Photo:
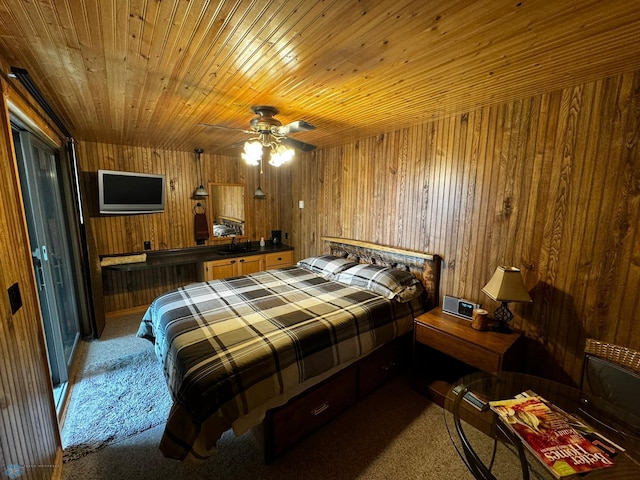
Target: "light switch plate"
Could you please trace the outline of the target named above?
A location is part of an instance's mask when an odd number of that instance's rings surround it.
[[[10,302],[11,309],[11,313],[14,314],[21,308],[22,304],[21,296],[19,287],[18,283],[15,283],[8,288],[8,294]]]

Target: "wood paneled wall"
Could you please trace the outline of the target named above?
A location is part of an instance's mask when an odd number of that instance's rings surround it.
[[[15,90],[10,88],[4,78],[0,80],[2,92],[0,103],[0,176],[3,180],[0,187],[0,257],[1,261],[0,276],[0,389],[0,467],[3,473],[9,464],[19,464],[21,470],[20,479],[42,479],[59,478],[61,474],[61,445],[48,365],[42,323],[36,290],[17,167],[14,156],[7,102],[7,98],[20,103],[22,108],[27,107]],[[7,289],[15,283],[19,285],[23,306],[12,315]],[[29,109],[29,114],[36,120],[37,113]],[[0,61],[1,71],[6,71],[5,65]]]
[[[321,236],[344,237],[439,254],[444,260],[441,292],[479,302],[492,311],[498,305],[480,292],[498,265],[507,264],[521,268],[525,283],[533,298],[533,304],[510,304],[515,314],[514,327],[524,330],[529,340],[529,366],[532,372],[579,381],[585,337],[589,336],[640,349],[640,165],[640,73],[619,76],[505,104],[483,108],[335,148],[317,150],[293,165],[291,203],[282,209],[292,211],[290,229],[298,258],[324,251]],[[297,209],[298,200],[305,200],[305,209]]]
[[[298,259],[324,251],[321,236],[344,237],[439,254],[444,258],[441,292],[477,301],[492,311],[497,305],[480,292],[498,264],[510,264],[522,269],[524,281],[534,300],[533,304],[512,304],[515,327],[523,330],[529,339],[530,371],[565,380],[579,381],[584,339],[589,336],[640,349],[640,333],[633,329],[640,319],[640,236],[638,232],[640,192],[640,73],[635,72],[496,106],[491,106],[352,143],[297,156],[291,165],[278,169],[265,165],[263,184],[268,200],[249,200],[250,237],[257,239],[276,227],[288,233]],[[193,246],[191,193],[199,181],[193,153],[87,143],[81,143],[80,154],[85,192],[95,191],[95,172],[99,167],[165,173],[170,179],[171,193],[166,214],[106,218],[96,214],[95,197],[85,201],[98,255],[142,250],[142,242],[150,238],[155,249]],[[152,272],[111,278],[105,299],[105,311],[114,311],[148,303],[160,292],[191,280],[192,271],[187,268],[165,275]],[[257,170],[248,169],[236,158],[203,154],[204,180],[247,184],[250,195],[257,184]],[[299,199],[305,202],[303,210],[297,207]]]
[[[102,273],[99,263],[101,256],[144,251],[144,241],[151,241],[152,250],[191,247],[195,246],[193,219],[195,207],[199,200],[192,200],[193,191],[201,182],[196,154],[187,152],[85,142],[78,142],[78,157],[82,172],[81,184],[84,212],[88,222],[87,232],[91,262],[94,297],[103,297],[104,306],[96,306],[97,317],[104,317],[103,312],[112,312],[149,304],[158,294],[196,280],[196,269],[191,267],[178,267],[129,273],[117,272]],[[246,235],[256,242],[261,236],[268,237],[271,230],[280,227],[279,199],[278,194],[286,174],[266,165],[260,183],[268,198],[262,200],[253,199],[253,194],[258,184],[259,169],[250,167],[240,160],[240,150],[237,157],[202,154],[202,176],[205,187],[209,182],[224,183],[240,183],[246,185],[248,198],[247,228]],[[165,174],[167,183],[166,209],[164,213],[131,215],[101,215],[98,208],[97,169],[105,169]],[[228,243],[229,239],[211,238],[207,243]],[[211,212],[207,212],[208,220],[212,222]]]

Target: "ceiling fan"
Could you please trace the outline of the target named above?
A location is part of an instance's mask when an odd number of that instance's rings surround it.
[[[271,106],[252,106],[251,109],[257,116],[250,120],[250,129],[241,129],[219,125],[200,123],[197,125],[208,127],[239,131],[255,135],[246,142],[257,142],[261,143],[263,147],[270,147],[275,150],[280,145],[285,145],[306,152],[312,151],[317,147],[315,146],[289,137],[288,135],[306,131],[313,130],[317,127],[303,120],[298,120],[288,124],[284,125],[277,119],[273,117],[279,113],[278,108]]]

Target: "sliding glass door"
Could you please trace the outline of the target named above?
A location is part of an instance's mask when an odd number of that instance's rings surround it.
[[[68,232],[70,230],[61,186],[59,166],[54,150],[29,132],[14,130],[13,136],[19,168],[23,199],[25,207],[34,268],[43,320],[52,378],[57,405],[62,400],[68,376],[68,371],[80,334],[79,319],[70,242]]]

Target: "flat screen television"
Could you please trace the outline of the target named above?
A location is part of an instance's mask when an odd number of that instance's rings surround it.
[[[163,212],[165,207],[165,175],[106,170],[98,170],[99,210],[101,214],[134,214]]]

